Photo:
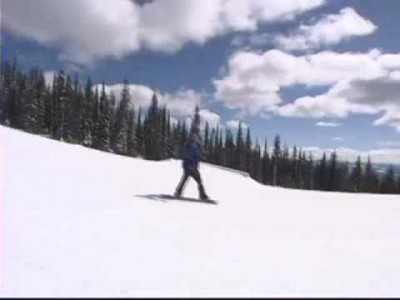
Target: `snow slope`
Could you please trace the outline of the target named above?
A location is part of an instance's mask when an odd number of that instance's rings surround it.
[[[314,192],[292,190],[263,186],[243,175],[206,164],[200,165],[207,193],[220,202],[218,206],[199,203],[178,201],[157,201],[150,195],[172,193],[181,176],[180,162],[175,160],[152,162],[109,154],[32,135],[0,126],[0,161],[2,174],[2,278],[0,296],[235,296],[400,296],[400,200],[398,196]],[[185,196],[196,197],[198,192],[192,180],[187,186]]]

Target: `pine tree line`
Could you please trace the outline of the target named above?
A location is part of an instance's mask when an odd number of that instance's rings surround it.
[[[36,67],[25,73],[19,69],[16,63],[5,62],[1,67],[0,120],[1,124],[66,142],[80,144],[92,148],[117,154],[154,160],[172,158],[181,159],[185,141],[190,131],[184,120],[173,123],[167,107],[159,105],[157,95],[153,95],[149,108],[144,113],[140,107],[136,108],[129,90],[129,83],[125,79],[120,96],[106,92],[104,83],[99,87],[88,78],[85,85],[81,85],[78,76],[71,77],[62,71],[55,75],[51,87],[46,85],[43,72]],[[203,161],[247,172],[254,179],[263,184],[309,190],[338,191],[378,193],[400,193],[400,177],[396,176],[392,165],[388,168],[383,177],[376,173],[369,158],[365,165],[359,156],[353,167],[347,162],[339,161],[335,152],[329,155],[324,153],[321,159],[317,160],[300,148],[294,147],[290,150],[287,145],[282,143],[279,134],[275,137],[271,151],[265,139],[262,148],[258,140],[253,143],[250,128],[245,131],[240,123],[235,135],[230,128],[213,128],[206,124],[201,136],[203,152]],[[199,117],[199,111],[196,107],[195,117]]]

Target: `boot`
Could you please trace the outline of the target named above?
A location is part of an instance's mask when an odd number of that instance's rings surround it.
[[[201,194],[200,197],[201,200],[207,200],[205,201],[209,200],[210,200],[210,199],[207,194],[203,193],[205,194]]]
[[[179,198],[181,197],[181,193],[180,193],[177,191],[176,190],[173,196],[173,197],[178,199]]]

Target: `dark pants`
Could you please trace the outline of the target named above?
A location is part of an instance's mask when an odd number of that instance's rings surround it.
[[[201,177],[198,169],[185,169],[183,175],[179,184],[176,190],[176,195],[181,197],[182,191],[189,177],[191,177],[196,181],[198,185],[198,189],[200,198],[204,198],[208,196],[206,194],[204,188],[204,187],[202,183]]]

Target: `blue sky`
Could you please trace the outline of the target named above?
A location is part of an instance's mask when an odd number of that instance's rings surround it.
[[[189,118],[195,103],[199,103],[203,111],[203,119],[221,126],[229,126],[240,120],[250,126],[253,135],[261,140],[267,137],[270,145],[276,132],[291,146],[295,144],[319,153],[323,149],[336,149],[343,157],[352,159],[359,154],[365,156],[369,154],[377,161],[400,162],[400,103],[396,98],[396,92],[400,90],[400,45],[397,40],[400,32],[400,2],[395,0],[331,1],[316,0],[296,1],[267,1],[243,0],[238,8],[233,0],[205,1],[200,5],[193,0],[158,0],[142,6],[129,0],[72,0],[67,2],[59,0],[3,0],[1,8],[2,18],[2,60],[16,58],[23,67],[38,66],[50,73],[62,69],[80,73],[81,79],[89,76],[98,83],[104,80],[111,90],[118,91],[118,85],[126,77],[132,85],[133,103],[146,107],[151,90],[158,90],[163,103],[170,105],[176,119]]]

